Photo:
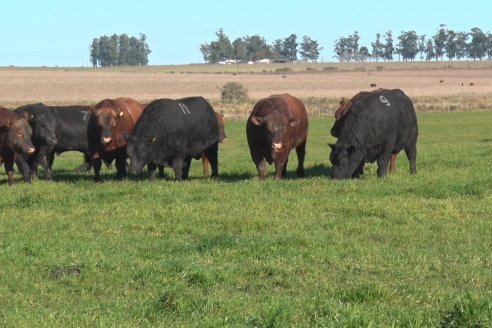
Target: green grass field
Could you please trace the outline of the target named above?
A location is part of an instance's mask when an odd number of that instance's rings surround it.
[[[200,161],[193,162],[190,181],[178,183],[169,179],[150,182],[144,179],[114,180],[114,171],[105,170],[102,184],[92,183],[92,174],[75,174],[70,171],[83,161],[80,153],[66,153],[55,160],[55,182],[39,180],[27,185],[18,180],[15,186],[8,188],[3,167],[0,176],[0,326],[9,327],[309,327],[492,327],[492,112],[419,114],[418,174],[410,177],[404,153],[399,156],[396,174],[377,180],[375,164],[367,165],[365,177],[359,180],[333,181],[329,178],[330,168],[327,143],[335,141],[329,134],[333,119],[311,119],[306,161],[307,179],[295,179],[296,156],[292,153],[287,180],[279,181],[269,179],[263,182],[258,181],[246,142],[244,121],[227,121],[226,128],[229,141],[220,148],[220,180],[202,178]]]

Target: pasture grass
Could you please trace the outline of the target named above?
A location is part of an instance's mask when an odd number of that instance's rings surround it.
[[[67,153],[55,159],[55,182],[37,180],[30,184],[19,183],[7,188],[5,172],[0,174],[0,325],[7,327],[86,327],[90,326],[233,327],[492,327],[492,176],[490,168],[492,157],[491,112],[419,114],[418,174],[410,177],[404,153],[398,157],[397,173],[377,180],[375,164],[366,165],[366,175],[360,180],[334,181],[329,178],[328,146],[332,118],[311,119],[306,162],[306,179],[295,179],[296,155],[291,154],[287,180],[271,181],[273,168],[269,167],[270,179],[259,182],[247,146],[244,121],[226,121],[229,142],[220,146],[220,180],[202,178],[200,162],[193,161],[190,181],[179,183],[171,180],[172,172],[167,170],[168,179],[152,182],[140,177],[115,182],[113,171],[105,170],[102,184],[94,184],[91,173],[77,174],[71,172],[83,159],[79,153]]]

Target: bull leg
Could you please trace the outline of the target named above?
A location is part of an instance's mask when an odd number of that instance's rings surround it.
[[[54,149],[52,149],[48,151],[46,155],[47,166],[50,171],[52,171],[52,166],[54,161],[55,153]]]
[[[352,178],[360,178],[360,176],[364,174],[364,170],[365,162],[363,159],[359,165],[352,175]]]
[[[101,181],[100,172],[101,167],[102,163],[102,160],[99,158],[97,159],[92,160],[92,166],[94,170],[95,177],[94,178],[95,182],[99,182]]]
[[[37,172],[37,167],[40,163],[44,171],[45,178],[48,180],[52,180],[52,173],[51,169],[48,165],[46,158],[49,151],[49,149],[45,147],[41,147],[38,154],[37,154],[36,158],[33,163],[33,167],[36,168],[36,174]]]
[[[405,152],[410,164],[410,172],[411,174],[415,174],[417,173],[416,160],[417,151],[416,146],[414,143],[413,145],[406,148],[405,147]]]
[[[275,171],[274,180],[278,180],[286,177],[286,172],[287,164],[288,160],[286,158],[285,161],[282,157],[282,159],[277,159],[275,162]]]
[[[154,181],[156,178],[156,173],[157,165],[149,163],[147,166],[149,174],[149,180]]]
[[[210,164],[212,170],[211,177],[214,178],[218,177],[218,143],[216,143],[211,146],[205,150],[205,156],[207,160]],[[208,171],[206,174],[205,171],[205,165],[204,167],[204,171],[205,175],[208,175]],[[208,170],[208,164],[207,166],[207,172]]]
[[[116,177],[121,180],[122,179],[126,177],[126,157],[120,154],[120,155],[116,157],[115,165],[116,167],[117,173]]]
[[[183,180],[187,180],[189,176],[189,172],[191,164],[192,157],[186,157],[183,162],[182,176]]]
[[[163,179],[164,177],[165,179],[165,175],[164,170],[165,166],[163,165],[158,165],[157,168],[158,166],[159,174],[159,178]]]
[[[396,169],[396,160],[397,154],[391,154],[390,159],[389,169],[389,173],[394,173]]]
[[[183,179],[183,173],[182,175],[184,160],[183,162],[183,158],[174,158],[172,161],[171,165],[175,173],[175,179],[179,181],[182,181]]]
[[[23,156],[17,156],[17,157],[15,161],[16,164],[23,177],[24,182],[30,182],[31,175],[30,174],[30,169],[28,163],[21,157]]]
[[[259,175],[259,179],[263,181],[266,177],[266,160],[263,158],[255,158],[254,161]]]
[[[298,166],[296,172],[297,176],[303,178],[305,175],[304,167],[305,149],[306,144],[305,142],[296,147],[296,151],[298,160]]]
[[[14,160],[13,156],[8,156],[12,158],[10,158],[5,160],[5,170],[7,174],[8,180],[8,185],[13,185],[14,183]]]
[[[390,154],[382,154],[377,160],[378,169],[377,172],[377,176],[380,178],[384,177],[387,173],[388,171],[388,167],[390,158]]]
[[[202,158],[201,156],[202,161],[203,171],[204,176],[208,176],[208,171],[209,161],[205,153],[206,152],[202,153]]]

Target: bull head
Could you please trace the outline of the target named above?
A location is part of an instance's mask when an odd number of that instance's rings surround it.
[[[344,145],[337,145],[329,144],[331,150],[330,157],[330,161],[333,165],[332,172],[332,179],[345,179],[353,177],[355,172],[356,172],[364,159],[363,152],[352,145],[348,146]]]
[[[271,148],[274,153],[280,152],[284,147],[283,143],[284,135],[290,127],[295,127],[300,124],[300,120],[295,120],[289,119],[282,115],[276,113],[272,113],[264,117],[252,116],[250,121],[256,126],[264,126],[265,132],[265,136],[271,144]]]

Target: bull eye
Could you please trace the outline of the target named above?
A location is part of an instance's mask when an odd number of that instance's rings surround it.
[[[348,162],[347,158],[343,158],[340,160],[340,164],[343,165],[347,165],[348,163]]]

